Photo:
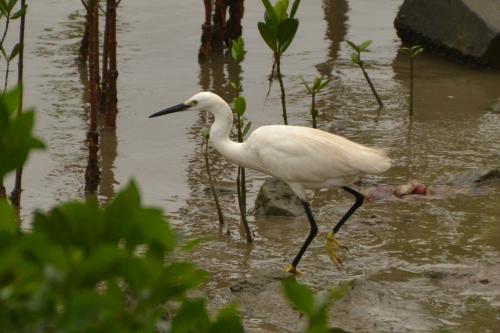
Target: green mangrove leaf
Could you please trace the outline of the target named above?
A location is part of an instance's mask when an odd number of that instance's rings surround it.
[[[361,65],[361,60],[358,53],[353,53],[351,54],[351,58],[353,62],[354,63],[359,65],[360,63]]]
[[[294,18],[287,18],[281,22],[278,27],[277,33],[277,37],[280,45],[278,52],[281,53],[285,52],[290,45],[293,40],[298,28],[299,23],[298,19]]]
[[[288,7],[289,3],[288,0],[277,0],[274,7],[274,10],[278,19],[278,24],[288,17],[287,14]]]
[[[274,52],[278,52],[277,41],[275,36],[272,31],[268,25],[262,22],[258,22],[258,29],[262,37],[266,43],[271,49]]]
[[[237,40],[233,40],[231,50],[231,54],[234,60],[236,60],[238,63],[243,61],[247,52],[244,47],[244,41],[242,37],[240,35]]]
[[[0,236],[2,233],[15,234],[17,231],[17,224],[15,214],[13,209],[7,200],[0,200]]]
[[[299,6],[301,0],[295,0],[293,4],[292,5],[291,11],[290,12],[290,16],[288,17],[294,18]]]
[[[244,115],[246,108],[246,99],[242,96],[238,96],[235,100],[235,113],[240,117],[242,117]]]
[[[359,53],[360,52],[361,52],[360,48],[354,43],[352,41],[346,40],[346,43],[354,50]]]
[[[9,56],[9,61],[13,60],[19,53],[22,47],[20,43],[17,43],[14,47]]]
[[[367,48],[372,44],[372,40],[368,40],[366,41],[365,41],[359,45],[359,50],[362,51],[367,51]]]
[[[171,333],[208,333],[210,321],[206,308],[205,301],[202,299],[195,299],[193,300],[185,300],[176,316],[173,318],[171,328]]]
[[[306,91],[310,94],[312,94],[312,91],[308,84],[302,76],[299,76],[303,84],[306,89]]]
[[[10,19],[15,20],[25,15],[26,12],[28,7],[29,6],[25,5],[19,10],[10,17],[12,18]]]
[[[289,302],[298,310],[303,313],[307,315],[311,315],[315,312],[314,296],[313,292],[307,287],[298,283],[294,280],[290,279],[283,282],[282,285],[284,293]]]
[[[242,132],[242,137],[245,137],[248,133],[252,124],[252,122],[250,121],[248,121],[245,126]]]
[[[209,140],[209,129],[207,128],[203,128],[201,132],[202,137],[206,140]]]
[[[270,22],[274,23],[275,25],[278,23],[278,19],[274,10],[274,8],[271,4],[269,0],[262,0],[262,2],[265,7],[266,12],[265,13]]]

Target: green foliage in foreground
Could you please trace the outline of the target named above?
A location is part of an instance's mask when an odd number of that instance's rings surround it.
[[[302,333],[338,333],[347,332],[338,328],[330,328],[328,323],[329,319],[329,309],[332,304],[344,297],[349,288],[348,284],[342,284],[338,287],[328,292],[324,292],[316,294],[309,288],[291,279],[283,282],[283,292],[290,303],[293,307],[304,315],[306,320],[306,325]]]
[[[29,152],[34,149],[42,149],[44,146],[40,140],[32,136],[32,132],[34,124],[34,111],[27,111],[18,116],[16,115],[20,93],[20,89],[15,89],[5,93],[0,99],[0,179],[4,178],[6,174],[23,165],[27,159]]]
[[[187,332],[205,332],[200,330],[186,330],[182,322],[187,321],[193,325],[195,320],[202,320],[207,330],[229,322],[234,327],[242,327],[234,308],[224,309],[215,322],[210,322],[205,310],[189,314],[182,310],[200,301],[189,301],[184,299],[185,293],[200,285],[206,275],[192,264],[172,259],[177,244],[175,235],[160,210],[142,207],[137,186],[132,182],[105,208],[100,208],[94,201],[65,203],[54,208],[48,213],[36,212],[33,221],[33,231],[19,233],[13,211],[4,200],[0,206],[0,331],[5,332],[140,332],[157,332],[157,325],[167,312],[164,306],[180,302],[181,309],[173,320],[172,333]],[[239,332],[232,329],[225,332]]]

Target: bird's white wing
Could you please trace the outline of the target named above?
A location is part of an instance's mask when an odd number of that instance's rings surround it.
[[[251,151],[256,163],[255,168],[272,175],[285,181],[311,183],[317,182],[321,183],[331,179],[341,178],[368,173],[378,173],[387,170],[390,166],[390,160],[382,151],[360,145],[347,139],[327,132],[305,127],[293,126],[272,125],[262,127],[253,132],[246,142],[247,148]]]

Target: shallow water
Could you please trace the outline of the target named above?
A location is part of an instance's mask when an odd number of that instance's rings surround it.
[[[210,124],[205,114],[188,113],[152,120],[146,116],[160,109],[180,102],[200,90],[213,90],[228,99],[233,97],[229,83],[235,70],[223,60],[204,66],[197,64],[197,53],[203,9],[200,1],[189,0],[173,3],[157,0],[144,1],[124,1],[119,11],[119,117],[117,133],[103,132],[101,150],[103,177],[100,195],[104,202],[122,185],[133,177],[140,183],[145,203],[164,208],[178,229],[192,235],[214,237],[193,254],[193,258],[213,274],[205,289],[216,308],[234,299],[227,288],[256,270],[280,270],[295,255],[309,229],[306,220],[250,220],[256,242],[247,246],[239,226],[234,181],[236,169],[214,153],[212,159],[220,185],[226,189],[221,196],[228,225],[219,231],[204,169],[200,130]],[[376,1],[315,0],[302,3],[299,13],[300,26],[296,39],[283,59],[290,123],[310,126],[309,101],[300,80],[300,74],[309,81],[319,73],[334,80],[329,89],[318,96],[319,127],[368,145],[383,147],[394,160],[394,167],[386,174],[366,178],[370,183],[399,184],[416,179],[431,186],[444,183],[452,176],[476,167],[500,167],[500,114],[490,108],[500,97],[500,76],[498,71],[474,70],[436,55],[424,54],[416,60],[415,116],[410,124],[407,112],[408,60],[397,53],[400,43],[392,24],[401,0]],[[497,186],[487,195],[453,195],[440,200],[436,199],[369,204],[360,209],[339,235],[350,248],[344,255],[345,269],[339,273],[329,262],[323,247],[323,237],[352,202],[352,198],[335,190],[310,193],[313,207],[319,213],[320,235],[303,258],[301,266],[307,273],[301,280],[319,290],[335,286],[339,281],[360,277],[395,284],[402,298],[414,297],[437,319],[458,332],[495,332],[500,326],[500,307],[486,297],[470,296],[452,288],[442,288],[420,274],[429,265],[499,263],[500,243],[500,191]],[[24,177],[23,216],[27,216],[35,209],[46,209],[59,201],[82,197],[86,154],[85,137],[87,119],[84,88],[76,61],[83,23],[81,4],[77,1],[37,0],[30,5],[26,52],[26,104],[37,108],[37,133],[45,139],[49,149],[31,158]],[[260,1],[247,1],[244,23],[244,34],[248,55],[242,66],[242,83],[248,103],[247,115],[254,127],[282,122],[278,86],[274,84],[269,99],[265,100],[272,55],[258,35],[256,23],[263,16]],[[356,41],[373,40],[372,52],[367,54],[368,71],[387,106],[379,110],[361,73],[351,62],[345,39]],[[255,310],[243,313],[250,332],[281,332],[293,330],[281,315]],[[250,171],[248,176],[250,208],[265,176]],[[369,223],[373,214],[380,223]]]

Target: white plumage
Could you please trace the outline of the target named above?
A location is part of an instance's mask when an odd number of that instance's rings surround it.
[[[185,110],[201,110],[211,112],[214,116],[215,120],[210,129],[210,141],[218,152],[227,159],[243,167],[259,171],[277,178],[287,183],[296,194],[303,200],[305,209],[311,224],[311,232],[303,247],[288,270],[296,273],[296,267],[303,253],[316,234],[317,229],[308,204],[305,192],[307,188],[315,189],[339,186],[354,195],[357,199],[356,203],[336,226],[331,236],[331,242],[336,243],[332,236],[362,202],[363,198],[361,194],[354,190],[343,186],[350,184],[359,177],[365,174],[381,173],[389,169],[391,165],[391,161],[383,151],[361,145],[340,136],[316,129],[299,126],[271,125],[261,127],[257,129],[242,143],[232,141],[229,136],[233,125],[233,114],[229,105],[221,98],[215,94],[208,92],[202,92],[195,95],[183,103],[156,113],[149,117],[153,117]],[[332,250],[331,256],[333,260],[340,260]]]

